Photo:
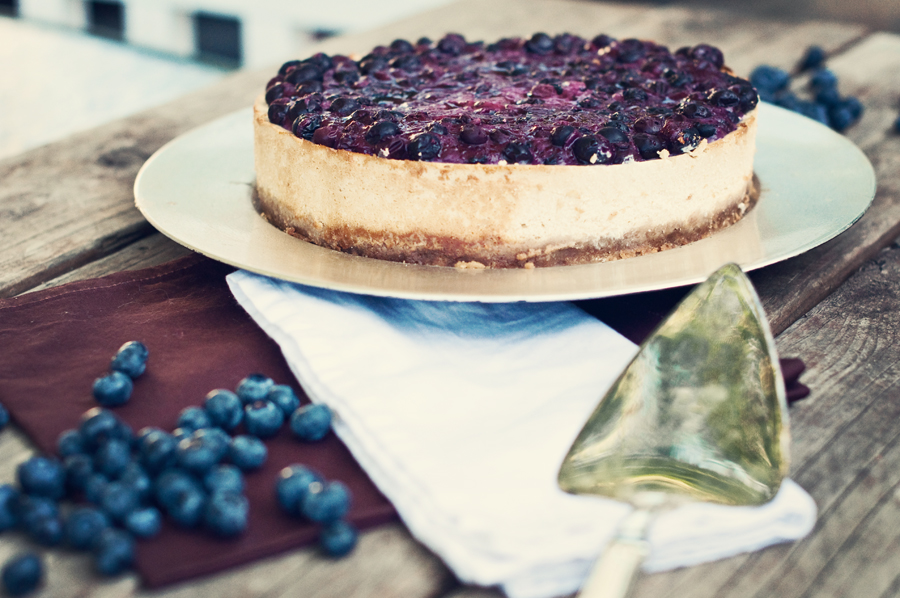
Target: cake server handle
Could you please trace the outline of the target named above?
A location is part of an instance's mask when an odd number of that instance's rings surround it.
[[[579,598],[624,598],[628,596],[636,578],[640,566],[649,551],[649,543],[647,539],[647,532],[649,525],[655,514],[655,510],[638,508],[623,520],[615,536],[594,565],[586,581],[578,592]]]

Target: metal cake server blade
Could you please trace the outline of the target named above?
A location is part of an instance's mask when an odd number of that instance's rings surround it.
[[[786,398],[774,341],[754,287],[738,266],[729,263],[695,288],[641,346],[640,351],[596,408],[563,461],[557,480],[565,492],[602,496],[630,502],[636,509],[626,518],[581,590],[580,596],[619,598],[627,595],[648,548],[647,531],[656,513],[691,500],[734,505],[761,505],[774,497],[787,473],[790,439]]]

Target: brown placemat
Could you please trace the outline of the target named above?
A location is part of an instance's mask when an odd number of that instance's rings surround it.
[[[127,340],[142,340],[151,352],[147,372],[136,381],[132,400],[115,412],[137,430],[146,425],[172,429],[180,409],[201,404],[209,389],[235,387],[240,378],[257,371],[295,388],[304,403],[309,401],[294,379],[276,344],[262,332],[232,297],[224,278],[234,268],[195,255],[157,267],[73,283],[0,302],[0,401],[8,407],[14,420],[44,453],[54,453],[58,434],[77,425],[82,413],[95,405],[90,389],[94,379],[106,372],[112,354]],[[363,528],[395,519],[397,514],[333,434],[320,443],[306,444],[295,441],[286,429],[268,442],[269,458],[265,467],[246,476],[251,519],[246,534],[234,540],[221,540],[202,532],[185,530],[167,523],[159,537],[138,543],[137,569],[147,586],[155,587],[207,574],[317,541],[318,527],[283,514],[274,497],[275,476],[287,464],[302,463],[347,484],[355,497],[348,519]],[[635,342],[641,342],[687,291],[678,289],[618,298],[578,302],[580,306]],[[804,365],[798,360],[782,361],[789,392],[795,397],[809,391],[796,381]]]

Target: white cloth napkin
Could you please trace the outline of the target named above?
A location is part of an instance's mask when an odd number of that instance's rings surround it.
[[[414,536],[441,557],[462,581],[486,586],[499,585],[511,598],[543,598],[574,592],[630,507],[616,501],[565,494],[556,485],[556,473],[573,440],[604,393],[636,353],[637,346],[569,303],[513,304],[427,302],[364,296],[306,287],[239,271],[227,276],[234,297],[279,346],[311,401],[325,403],[336,412],[335,431],[398,512]],[[797,485],[787,480],[774,501],[758,509],[694,504],[660,516],[651,531],[652,550],[644,568],[651,572],[704,562],[804,536],[815,523],[816,509],[810,497]]]

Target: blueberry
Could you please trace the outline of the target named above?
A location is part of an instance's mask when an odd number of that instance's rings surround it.
[[[57,452],[59,456],[64,458],[75,454],[84,453],[86,450],[84,439],[80,431],[75,429],[70,429],[61,433],[57,440]]]
[[[644,133],[638,133],[633,136],[633,140],[642,158],[646,160],[658,159],[660,151],[666,148],[663,140],[656,136]]]
[[[292,415],[290,419],[290,428],[295,437],[301,440],[308,441],[317,441],[323,439],[330,429],[332,420],[332,412],[325,404],[310,404],[296,410]]]
[[[182,410],[176,422],[176,426],[192,432],[203,428],[207,428],[213,425],[209,417],[204,409],[197,407],[189,407]]]
[[[323,119],[322,115],[314,115],[310,116],[300,116],[292,124],[291,130],[294,135],[311,142],[315,133],[321,126]]]
[[[281,470],[276,486],[276,495],[279,504],[284,511],[293,515],[300,515],[300,503],[309,490],[310,486],[314,483],[322,484],[324,480],[321,476],[312,470],[302,465],[292,465]]]
[[[460,140],[465,143],[471,145],[480,145],[486,143],[489,138],[487,133],[480,126],[472,124],[467,124],[462,127],[459,136]]]
[[[417,70],[421,67],[422,63],[420,58],[413,54],[408,54],[395,57],[389,61],[389,66],[393,68],[409,72],[413,72]]]
[[[66,519],[64,526],[64,536],[67,545],[78,550],[90,549],[98,539],[103,530],[109,528],[111,524],[109,518],[101,511],[93,507],[78,507],[73,510]]]
[[[849,110],[840,105],[834,106],[828,108],[828,121],[831,128],[839,132],[843,132],[855,122],[855,119]]]
[[[576,36],[567,33],[558,35],[553,38],[553,42],[554,52],[558,54],[568,54],[579,49],[583,45],[584,41]]]
[[[627,144],[629,140],[627,134],[615,126],[605,126],[598,131],[598,133],[614,144]]]
[[[245,471],[259,468],[265,463],[267,456],[267,449],[265,445],[258,437],[242,435],[233,438],[230,444],[228,454],[230,461],[239,468]]]
[[[318,80],[322,80],[322,73],[315,65],[309,64],[306,64],[298,66],[286,74],[285,81],[294,85],[297,85]]]
[[[407,146],[408,157],[413,160],[428,161],[435,159],[439,156],[442,148],[441,140],[435,135],[430,133],[420,133],[412,136],[410,142]]]
[[[30,524],[27,530],[30,537],[39,544],[50,547],[59,545],[62,541],[63,537],[63,521],[58,515],[42,517]]]
[[[0,430],[3,430],[9,423],[10,419],[10,415],[8,409],[0,402]]]
[[[713,124],[703,123],[696,124],[696,128],[701,137],[705,138],[709,138],[715,135],[717,131],[717,127]]]
[[[642,89],[638,88],[630,88],[623,92],[623,98],[628,101],[632,103],[641,103],[647,100],[648,96],[646,92]]]
[[[321,533],[320,539],[320,543],[325,553],[331,556],[338,557],[346,555],[355,547],[358,538],[358,534],[355,528],[345,521],[339,520],[324,527]]]
[[[114,528],[108,528],[101,533],[94,547],[95,566],[98,572],[106,576],[113,576],[128,570],[133,564],[135,553],[134,540],[130,534],[122,530]]]
[[[811,70],[820,68],[825,63],[826,55],[824,49],[817,45],[813,45],[808,47],[798,64],[798,70],[801,71]]]
[[[546,55],[550,53],[554,50],[554,42],[552,38],[545,33],[536,33],[525,43],[524,47],[527,52],[540,55]]]
[[[116,481],[108,483],[103,491],[99,505],[105,513],[114,521],[120,522],[125,520],[128,514],[139,506],[140,503],[138,494],[136,490],[130,486],[121,482]]]
[[[712,116],[712,113],[709,107],[704,104],[693,102],[688,102],[679,107],[679,111],[687,118],[708,118]]]
[[[291,387],[286,385],[273,385],[270,389],[266,396],[267,400],[277,405],[287,417],[295,410],[299,407],[300,403],[299,399],[296,395]]]
[[[676,154],[678,154],[692,151],[697,148],[702,138],[697,129],[692,126],[683,130],[675,132],[669,140],[668,144],[669,150]]]
[[[388,61],[387,57],[370,54],[363,57],[358,64],[359,71],[365,74],[377,72],[386,68]]]
[[[192,473],[199,475],[203,475],[220,461],[222,455],[210,442],[205,442],[201,439],[192,436],[184,439],[179,442],[177,446],[176,453],[177,464],[184,469]]]
[[[843,108],[849,111],[854,121],[859,119],[864,111],[864,106],[858,98],[853,96],[849,96],[843,100],[842,105]]]
[[[280,98],[284,96],[286,91],[286,86],[281,82],[277,82],[267,89],[265,95],[265,100],[267,104],[271,104],[275,100]]]
[[[57,502],[49,498],[24,495],[20,495],[16,505],[19,526],[29,532],[40,520],[50,517],[59,517],[59,506]]]
[[[342,518],[349,510],[351,499],[349,491],[345,485],[338,481],[332,481],[324,484],[318,483],[311,484],[308,491],[299,503],[301,512],[307,519],[320,523],[330,523]]]
[[[154,482],[154,493],[157,504],[165,510],[169,512],[178,501],[181,494],[188,492],[196,492],[202,494],[202,488],[199,482],[192,476],[182,470],[174,469],[170,469],[161,473]]]
[[[107,485],[109,484],[109,480],[101,474],[97,473],[91,473],[84,482],[83,492],[86,499],[90,502],[96,505],[100,504]]]
[[[760,65],[753,70],[750,75],[750,81],[752,85],[761,91],[765,91],[773,93],[787,88],[790,82],[790,75],[782,69],[768,65]]]
[[[93,474],[93,460],[91,456],[83,453],[79,453],[65,457],[63,464],[66,474],[66,484],[68,489],[74,491],[79,491],[84,490],[88,477]]]
[[[244,490],[244,479],[240,469],[233,465],[227,464],[221,464],[216,466],[207,472],[203,479],[203,484],[205,488],[210,494],[227,491],[227,492],[242,493]]]
[[[503,151],[503,158],[509,163],[514,164],[521,163],[525,164],[530,163],[533,159],[533,155],[530,148],[526,143],[514,141],[509,143]]]
[[[287,98],[279,98],[271,103],[267,111],[267,117],[269,122],[278,126],[283,126],[284,121],[287,116],[290,107]]]
[[[736,93],[739,98],[740,105],[740,109],[746,112],[750,111],[757,106],[760,98],[758,92],[750,85],[745,83],[733,86],[732,90]]]
[[[36,554],[29,552],[13,556],[5,563],[0,573],[5,591],[11,596],[20,596],[31,592],[36,589],[43,579],[43,566],[41,560]]]
[[[280,407],[269,401],[265,400],[260,400],[246,405],[245,404],[244,425],[248,434],[261,438],[269,438],[275,435],[279,430],[284,422],[285,417]]]
[[[126,517],[124,521],[124,527],[132,534],[136,537],[144,539],[154,537],[159,534],[162,526],[162,516],[159,510],[154,507],[143,507],[131,511]]]
[[[838,83],[837,77],[834,72],[828,69],[823,68],[814,72],[810,78],[809,83],[810,90],[817,92],[827,88],[836,87]]]
[[[117,478],[131,461],[130,445],[123,440],[115,439],[110,439],[97,448],[93,460],[95,471],[102,474],[111,479]]]
[[[827,126],[830,126],[827,108],[823,105],[814,102],[804,101],[798,105],[798,112]]]
[[[724,65],[724,58],[722,52],[716,47],[705,44],[699,44],[691,49],[689,53],[690,57],[698,61],[704,61],[710,63],[715,69],[721,69]]]
[[[207,494],[197,487],[188,487],[177,493],[167,511],[168,515],[179,525],[190,528],[195,527],[199,524],[203,516],[207,500]]]
[[[820,104],[824,105],[829,108],[837,107],[842,103],[842,99],[836,87],[827,87],[819,90],[815,95],[815,101]]]
[[[613,154],[610,147],[595,136],[591,135],[587,135],[579,138],[573,143],[572,148],[573,153],[579,163],[584,164],[603,164],[609,161]]]
[[[312,65],[318,69],[320,73],[324,73],[333,67],[334,62],[330,56],[325,53],[319,52],[302,61],[305,64]]]
[[[593,38],[591,42],[594,47],[599,48],[604,48],[610,45],[617,40],[605,34],[600,34]]]
[[[396,135],[400,133],[400,129],[398,125],[390,121],[383,121],[375,124],[370,127],[365,134],[365,140],[370,144],[375,145],[387,138]]]
[[[277,75],[283,76],[287,74],[288,70],[300,66],[301,62],[300,60],[291,60],[284,63],[280,68]]]
[[[12,528],[17,524],[18,520],[17,512],[19,500],[19,493],[17,489],[10,484],[2,484],[0,487],[0,531],[4,531]]]
[[[150,477],[141,465],[136,461],[132,461],[126,467],[120,475],[118,481],[135,491],[138,497],[139,501],[146,501],[150,496],[152,488],[152,482]]]
[[[243,405],[238,395],[226,389],[216,389],[207,394],[204,403],[204,408],[212,424],[220,427],[225,430],[233,430],[240,424],[243,418]]]
[[[408,41],[403,39],[395,39],[389,46],[392,51],[398,53],[410,53],[416,51],[412,44]]]
[[[161,430],[152,432],[146,436],[140,446],[139,456],[140,461],[147,470],[152,473],[162,471],[174,463],[177,444],[175,437],[171,434]]]
[[[27,494],[55,499],[61,499],[65,494],[65,485],[66,477],[64,468],[58,460],[45,457],[35,456],[18,465],[16,472],[19,484],[23,491]]]
[[[205,527],[218,536],[231,537],[239,534],[246,529],[248,521],[249,504],[247,498],[239,493],[223,491],[212,494],[207,502],[204,512],[203,519]]]
[[[552,129],[550,139],[551,143],[556,146],[563,147],[575,131],[575,127],[568,125],[559,125]]]
[[[458,34],[451,34],[446,35],[438,42],[437,47],[440,52],[451,55],[458,55],[465,49],[466,41],[464,37]]]
[[[348,116],[360,108],[361,106],[358,101],[351,98],[339,97],[332,102],[328,109],[331,112],[339,116]]]
[[[119,371],[127,375],[133,379],[138,377],[144,373],[149,354],[147,347],[141,341],[131,341],[124,344],[118,351],[112,360],[110,368],[115,371]]]
[[[236,393],[244,404],[265,398],[270,388],[274,385],[274,381],[270,378],[260,373],[253,373],[241,380],[238,384],[236,389]]]
[[[109,374],[95,380],[92,389],[93,395],[99,404],[105,407],[111,407],[124,405],[130,398],[133,388],[133,383],[130,377],[123,373],[118,371],[114,371]]]

